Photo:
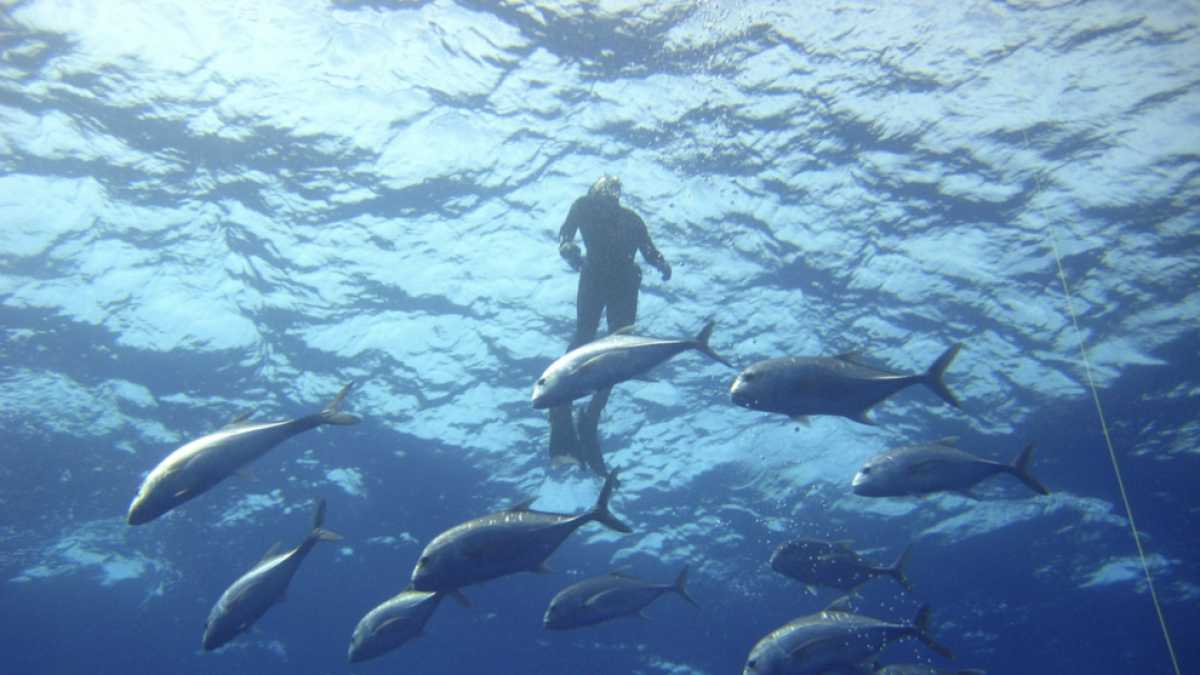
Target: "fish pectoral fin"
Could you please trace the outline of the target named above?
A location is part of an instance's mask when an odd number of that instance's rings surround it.
[[[794,662],[801,662],[807,659],[822,645],[820,640],[803,642],[791,650],[787,652],[787,656]]]
[[[235,475],[244,480],[252,482],[256,482],[258,479],[254,473],[252,465],[247,465],[238,469],[235,473]]]
[[[619,352],[608,352],[592,358],[582,364],[576,369],[576,373],[583,373],[604,364],[624,359],[624,354]]]
[[[625,578],[634,578],[627,572],[633,567],[629,566],[623,566],[610,572],[610,576],[620,577]]]
[[[935,444],[957,449],[955,445],[959,438],[958,436],[949,436],[947,437],[941,438],[936,441],[935,440]]]
[[[454,589],[448,593],[449,596],[465,608],[469,609],[473,609],[473,606],[466,596],[462,593],[460,589]]]
[[[379,634],[383,632],[390,626],[397,623],[403,620],[400,618],[393,618],[385,621],[378,625],[373,632],[373,634]]]
[[[656,383],[661,382],[648,372],[644,372],[636,375],[631,379],[652,383]]]
[[[951,466],[950,462],[933,459],[923,461],[915,462],[905,467],[904,473],[911,476],[918,475],[924,473],[935,472],[945,467]]]
[[[590,596],[583,604],[584,607],[590,609],[602,606],[614,597],[612,590],[605,590]]]
[[[797,415],[790,418],[794,421],[804,427],[811,428],[812,425],[807,415]]]
[[[554,574],[555,572],[545,561],[541,561],[532,571],[539,574]]]

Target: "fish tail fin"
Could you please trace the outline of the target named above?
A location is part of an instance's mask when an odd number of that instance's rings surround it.
[[[631,533],[632,529],[612,514],[609,510],[609,502],[612,492],[618,484],[617,476],[619,472],[618,468],[613,468],[607,478],[596,503],[586,515],[586,519],[597,521],[609,528],[622,533]]]
[[[324,523],[326,512],[326,500],[322,499],[318,504],[313,521],[313,526],[309,538],[318,541],[333,541],[342,540],[343,537],[331,531],[324,528]]]
[[[714,360],[728,367],[734,367],[731,363],[715,352],[708,344],[715,326],[715,321],[710,320],[693,340],[697,349]]]
[[[348,414],[339,412],[338,408],[355,383],[351,381],[341,390],[331,403],[322,410],[320,414],[322,424],[345,425],[351,425],[359,423],[361,419],[355,416]]]
[[[690,595],[686,589],[686,583],[689,569],[688,566],[684,566],[674,583],[671,590],[676,593],[691,604],[699,609],[703,609],[703,607]]]
[[[921,607],[909,628],[912,635],[950,661],[956,658],[950,650],[935,639],[932,636],[929,632],[929,623],[931,615],[931,606],[927,604]]]
[[[908,544],[900,554],[894,563],[888,569],[888,573],[892,576],[909,592],[915,594],[915,590],[911,583],[907,578],[904,571],[908,561],[911,551],[912,545]]]
[[[962,348],[962,344],[954,344],[945,351],[930,367],[922,376],[924,384],[947,403],[957,408],[961,407],[957,397],[944,382],[943,377],[946,371]]]
[[[1050,495],[1049,490],[1045,487],[1036,479],[1031,474],[1028,467],[1030,463],[1035,444],[1031,441],[1017,456],[1012,463],[1008,465],[1008,471],[1036,492],[1042,495]]]

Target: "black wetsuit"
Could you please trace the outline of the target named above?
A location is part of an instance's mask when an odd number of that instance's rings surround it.
[[[671,267],[651,241],[644,220],[630,209],[622,207],[616,197],[587,195],[575,201],[559,233],[559,252],[580,274],[577,296],[577,328],[567,352],[595,339],[602,313],[606,315],[609,333],[634,324],[642,273],[634,258],[639,249],[647,262],[661,271],[665,280],[670,278]],[[579,416],[578,433],[572,424],[570,405],[559,406],[548,411],[551,424],[550,453],[553,464],[576,463],[590,467],[600,475],[609,475],[598,442],[597,427],[601,413],[608,400],[610,389],[603,389],[594,395],[587,409]],[[586,250],[586,259],[573,241],[577,231],[581,234]]]
[[[663,272],[665,279],[670,277],[670,267],[652,242],[643,219],[633,211],[620,205],[615,197],[583,196],[575,201],[559,233],[559,251],[580,273],[577,300],[577,329],[568,351],[594,340],[602,313],[606,312],[609,332],[632,325],[635,320],[642,273],[634,258],[639,249],[646,261]],[[586,259],[581,261],[577,248],[572,243],[577,231],[581,234],[586,250]]]

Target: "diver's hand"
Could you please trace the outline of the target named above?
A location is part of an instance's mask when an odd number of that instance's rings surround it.
[[[663,281],[667,281],[671,279],[672,273],[672,269],[669,263],[665,259],[658,268],[662,275]]]
[[[564,258],[575,271],[581,270],[584,264],[584,261],[581,250],[578,246],[570,242],[562,242],[559,246],[560,255]]]

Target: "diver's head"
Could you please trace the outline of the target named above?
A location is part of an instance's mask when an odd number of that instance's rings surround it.
[[[621,180],[617,177],[604,174],[589,188],[588,197],[604,197],[619,200],[621,193]]]

